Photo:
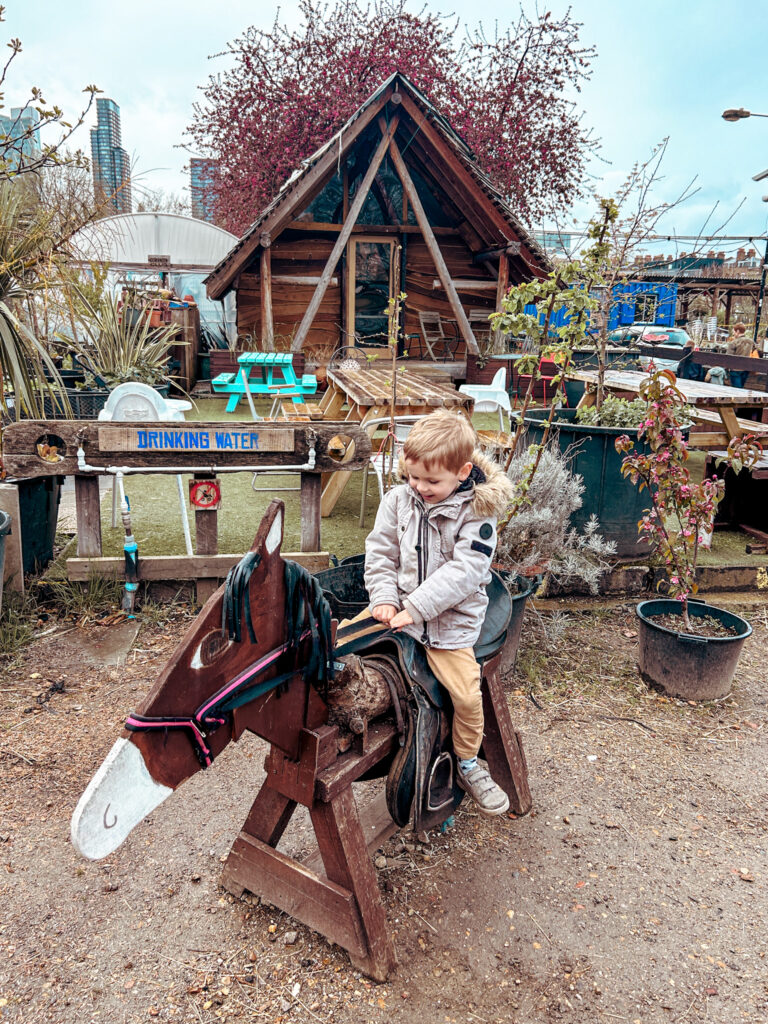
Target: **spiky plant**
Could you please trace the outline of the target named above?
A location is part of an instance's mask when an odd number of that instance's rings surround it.
[[[149,316],[143,314],[138,317],[127,316],[127,310],[118,308],[117,298],[106,294],[98,304],[94,303],[81,287],[75,286],[76,297],[75,316],[81,331],[75,339],[65,339],[76,353],[79,362],[89,370],[95,378],[112,387],[127,381],[137,381],[152,385],[168,382],[168,360],[170,344],[186,344],[178,336],[177,325],[167,325],[157,328],[150,327]]]
[[[45,347],[22,318],[22,310],[40,284],[36,271],[46,259],[52,260],[55,247],[50,235],[47,216],[38,209],[31,208],[25,191],[12,182],[2,182],[0,186],[0,409],[5,415],[19,418],[23,415],[38,417],[43,416],[43,396],[47,392],[67,409],[66,396],[54,364]]]

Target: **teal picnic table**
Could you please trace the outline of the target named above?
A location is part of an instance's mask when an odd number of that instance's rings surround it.
[[[314,395],[318,389],[316,375],[303,374],[300,381],[296,376],[292,363],[294,356],[290,353],[262,352],[246,352],[238,357],[238,372],[220,374],[211,381],[214,392],[230,395],[225,412],[234,412],[247,390],[252,396],[278,398],[293,398],[302,403],[305,395]]]

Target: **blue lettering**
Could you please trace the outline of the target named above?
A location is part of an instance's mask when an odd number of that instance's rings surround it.
[[[140,451],[147,448],[147,430],[138,430],[138,447]]]
[[[259,444],[258,446],[259,433],[250,433],[250,444],[252,449],[258,450]]]
[[[200,447],[200,435],[195,433],[186,433],[187,447],[197,449]]]
[[[216,432],[216,442],[219,449],[233,448],[233,444],[231,436],[229,433],[220,432]]]
[[[201,446],[199,446],[203,449],[208,449],[210,446],[210,439],[208,433],[204,433],[200,435]]]
[[[155,448],[160,447],[159,440],[158,442],[159,432],[155,431],[148,432],[149,440],[149,448]]]

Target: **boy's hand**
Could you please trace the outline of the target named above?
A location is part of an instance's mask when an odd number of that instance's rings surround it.
[[[376,606],[371,609],[371,615],[377,620],[386,624],[391,624],[393,618],[398,615],[398,610],[395,606],[388,604]]]
[[[414,621],[411,615],[407,610],[403,609],[396,614],[389,622],[390,627],[393,629],[398,629],[404,626],[413,624]]]

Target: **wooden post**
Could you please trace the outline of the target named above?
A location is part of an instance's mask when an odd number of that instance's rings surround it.
[[[509,256],[505,253],[500,253],[499,258],[499,268],[497,282],[495,308],[495,312],[501,312],[502,308],[502,301],[509,287]],[[501,332],[497,331],[494,334],[494,349],[501,352],[500,343]]]
[[[415,216],[433,260],[439,277],[450,303],[469,351],[475,354],[479,354],[478,346],[456,290],[417,192],[394,138],[389,141],[390,154],[414,212]],[[380,127],[385,128],[380,118]]]
[[[300,502],[301,516],[301,538],[300,547],[302,551],[319,551],[321,547],[321,505],[322,477],[320,473],[301,472]]]
[[[76,522],[77,532],[77,553],[79,557],[99,557],[102,553],[102,540],[99,477],[95,476],[75,475]]]
[[[335,244],[292,343],[292,352],[300,352],[304,342],[316,315],[341,254],[345,247],[362,208],[374,178],[397,128],[399,118],[396,114],[385,131],[355,196],[344,224]]]
[[[205,509],[195,508],[195,550],[197,555],[215,555],[218,550],[218,512],[214,509]],[[218,578],[198,578],[196,582],[196,592],[198,603],[204,604],[208,599],[218,588]],[[194,474],[195,479],[210,479],[210,474],[201,474]]]
[[[11,520],[10,532],[5,537],[5,550],[3,578],[4,585],[7,590],[12,589],[24,595],[23,553],[22,549],[19,489],[17,484],[5,483],[0,483],[0,511],[10,514]]]
[[[261,338],[263,351],[274,351],[274,334],[272,300],[271,247],[261,249],[260,283],[261,287]]]

